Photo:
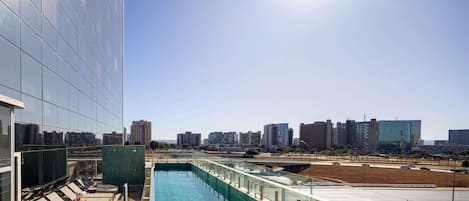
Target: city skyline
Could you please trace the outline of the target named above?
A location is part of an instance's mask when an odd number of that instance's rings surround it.
[[[469,3],[462,1],[447,2],[433,1],[417,2],[399,1],[386,2],[376,1],[351,2],[321,1],[269,1],[239,2],[206,0],[197,2],[185,1],[150,1],[143,6],[126,1],[125,74],[124,125],[128,127],[132,120],[145,119],[153,123],[153,139],[174,139],[177,133],[192,131],[206,135],[212,131],[261,131],[263,124],[289,122],[297,138],[300,122],[311,123],[315,121],[330,119],[334,122],[350,119],[361,121],[365,113],[368,119],[374,118],[382,120],[409,119],[422,119],[422,139],[447,139],[448,130],[469,128],[468,118],[469,109],[464,102],[469,96],[464,90],[469,84],[465,76],[469,74],[467,53],[469,46],[465,36],[469,34],[465,21],[469,16],[464,7]],[[135,23],[142,19],[150,19],[145,23]]]

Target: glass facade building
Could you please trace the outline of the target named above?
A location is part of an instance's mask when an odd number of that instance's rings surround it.
[[[409,152],[412,146],[416,145],[420,139],[421,121],[419,120],[413,120],[409,121],[403,120],[396,120],[394,121],[378,121],[378,150],[383,153],[391,152],[402,153]]]
[[[44,149],[48,146],[85,145],[97,145],[102,143],[103,133],[122,133],[123,125],[123,0],[0,0],[0,93],[24,102],[25,109],[16,113],[15,130],[15,144],[16,151]],[[55,179],[46,175],[39,180],[46,182]],[[57,168],[61,169],[61,165],[57,163]]]

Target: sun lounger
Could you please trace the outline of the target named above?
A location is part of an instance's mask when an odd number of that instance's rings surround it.
[[[54,192],[46,196],[47,199],[51,201],[65,201],[56,193]]]
[[[66,185],[70,188],[70,189],[76,193],[85,194],[87,193],[84,191],[74,183],[70,183]]]
[[[65,186],[61,188],[60,187],[60,191],[66,195],[66,196],[72,200],[76,200],[77,197],[75,193],[70,189],[66,186]]]

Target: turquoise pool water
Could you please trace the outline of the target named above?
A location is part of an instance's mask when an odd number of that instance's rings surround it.
[[[180,171],[176,170],[162,171],[154,171],[154,176],[155,200],[158,201],[221,201],[225,200],[223,196],[219,194],[213,189],[205,183],[191,171]]]

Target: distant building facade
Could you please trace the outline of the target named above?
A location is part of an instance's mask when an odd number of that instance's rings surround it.
[[[222,144],[223,140],[223,132],[211,132],[208,137],[208,143],[213,145],[216,144]]]
[[[261,143],[261,131],[254,132],[250,131],[249,131],[245,133],[240,132],[242,133],[239,134],[239,144],[244,145],[248,145],[259,146]]]
[[[43,132],[44,138],[44,145],[64,145],[64,141],[63,139],[64,137],[63,132],[58,132],[54,131],[50,132],[45,131]]]
[[[193,133],[189,131],[177,135],[177,145],[181,147],[186,146],[200,146],[201,144],[201,134],[199,133]]]
[[[346,127],[345,123],[337,122],[334,137],[336,142],[335,147],[340,148],[347,147],[348,145],[348,139],[346,133]]]
[[[448,145],[449,143],[449,141],[447,140],[434,140],[433,144],[436,145]]]
[[[331,148],[332,144],[332,124],[330,120],[325,121],[327,122],[315,122],[312,124],[303,124],[303,122],[300,126],[300,142],[301,140],[307,143],[310,147],[311,148],[320,149]]]
[[[67,132],[65,136],[65,143],[69,146],[83,146],[100,144],[100,141],[96,139],[95,134],[87,132],[80,132],[82,133],[74,132]]]
[[[142,120],[138,121],[133,121],[131,127],[131,133],[130,144],[137,144],[144,145],[148,147],[149,147],[151,139],[151,122]]]
[[[390,121],[378,121],[378,127],[377,131],[378,137],[377,148],[379,152],[384,153],[405,153],[410,151],[412,147],[416,146],[420,140],[421,120],[392,120]]]
[[[294,132],[293,128],[289,128],[288,130],[288,134],[289,142],[288,141],[289,146],[293,145],[293,138]]]
[[[123,134],[115,133],[117,132],[113,132],[111,133],[104,133],[103,136],[103,145],[122,145],[123,143]]]
[[[449,130],[449,144],[456,145],[469,145],[469,129],[462,129],[458,130]]]
[[[238,144],[238,134],[235,132],[224,132],[222,136],[222,144],[232,145],[237,144]]]
[[[269,151],[276,151],[277,148],[287,147],[290,146],[289,141],[288,127],[288,123],[280,123],[278,124],[269,124],[264,126],[264,132],[263,139],[262,139],[264,147]]]

